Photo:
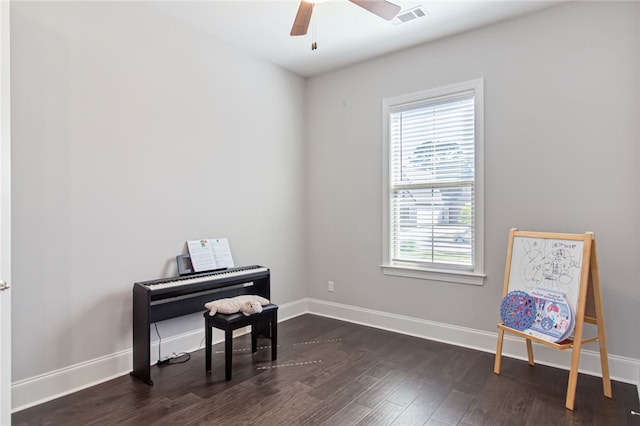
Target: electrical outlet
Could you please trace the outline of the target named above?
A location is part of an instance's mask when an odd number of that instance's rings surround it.
[[[334,290],[334,282],[332,281],[328,281],[328,290],[329,292],[333,292]]]

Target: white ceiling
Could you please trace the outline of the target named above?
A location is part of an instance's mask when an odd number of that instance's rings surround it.
[[[422,4],[427,13],[425,17],[397,25],[385,20],[346,0],[328,0],[315,6],[307,35],[294,37],[289,35],[299,4],[299,0],[228,0],[153,2],[153,6],[162,12],[190,25],[212,34],[234,46],[306,77],[312,76],[398,50],[556,5],[561,1],[527,1],[523,0],[497,1],[476,0],[472,1],[430,1],[390,0],[402,8],[402,12]],[[311,50],[312,41],[317,41],[318,50]]]

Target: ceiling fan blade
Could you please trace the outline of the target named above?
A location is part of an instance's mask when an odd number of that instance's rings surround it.
[[[307,32],[309,24],[312,14],[314,6],[314,3],[311,3],[304,0],[301,0],[290,34],[292,36],[305,35]]]
[[[351,2],[373,13],[386,20],[390,20],[394,18],[398,13],[402,7],[385,0],[348,0]]]

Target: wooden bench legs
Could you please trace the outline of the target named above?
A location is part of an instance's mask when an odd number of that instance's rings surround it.
[[[251,347],[252,353],[257,352],[257,339],[259,334],[264,334],[271,339],[271,358],[274,362],[277,358],[277,316],[278,306],[274,304],[270,304],[263,307],[262,313],[246,316],[242,313],[226,314],[217,314],[211,317],[208,312],[204,312],[205,326],[205,356],[206,372],[210,372],[212,367],[212,348],[213,328],[224,330],[225,336],[225,381],[231,380],[232,372],[233,332],[236,329],[247,326],[251,326]]]

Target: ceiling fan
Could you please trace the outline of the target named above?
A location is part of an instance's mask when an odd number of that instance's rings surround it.
[[[402,7],[385,0],[347,0],[386,20],[390,20],[394,18]],[[304,35],[307,33],[309,24],[315,4],[315,2],[311,1],[301,0],[290,34],[292,36]]]

